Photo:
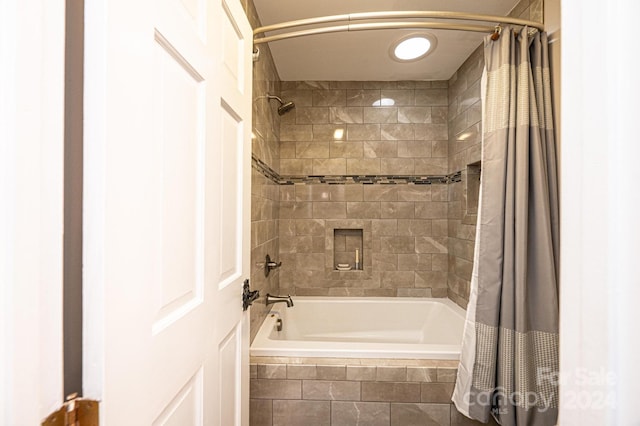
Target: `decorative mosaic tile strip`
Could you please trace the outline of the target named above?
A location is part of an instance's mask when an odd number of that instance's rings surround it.
[[[462,172],[460,171],[456,171],[458,172],[453,173],[448,176],[449,180],[449,183],[457,182],[461,182],[462,181],[462,177],[461,176]]]
[[[418,185],[445,184],[461,181],[461,171],[456,172],[449,175],[428,175],[424,176],[414,175],[320,175],[282,176],[258,158],[252,155],[252,167],[264,176],[273,182],[279,185],[310,184],[414,184]]]
[[[307,184],[382,184],[444,184],[448,183],[448,176],[444,175],[426,176],[402,175],[334,175],[326,176],[321,175],[317,176],[281,176],[280,185]]]
[[[265,163],[258,158],[252,154],[252,168],[254,169],[270,180],[276,184],[280,184],[281,178],[279,174]]]

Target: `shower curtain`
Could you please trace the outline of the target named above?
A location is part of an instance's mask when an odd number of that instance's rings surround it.
[[[547,38],[545,33],[525,28],[518,32],[507,26],[495,42],[488,35],[484,41],[485,67],[483,78],[483,127],[481,185],[471,289],[457,380],[452,400],[460,412],[474,419],[487,422],[492,414],[501,425],[555,425],[558,411],[558,264],[559,246],[556,150],[554,140]]]

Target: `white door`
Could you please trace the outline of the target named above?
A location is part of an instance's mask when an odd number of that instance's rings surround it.
[[[101,425],[248,425],[248,321],[241,308],[242,281],[249,273],[249,202],[251,103],[251,29],[238,0],[86,0],[85,81],[85,159],[84,396],[101,400]]]
[[[18,0],[1,0],[0,6],[0,131],[0,425],[37,425],[61,404],[63,395],[62,346],[63,167],[64,133],[64,30],[65,16],[64,1],[36,0],[27,2]]]

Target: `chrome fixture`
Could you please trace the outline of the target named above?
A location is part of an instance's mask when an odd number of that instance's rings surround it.
[[[281,116],[295,107],[295,105],[293,101],[289,101],[287,102],[283,101],[280,97],[268,94],[266,96],[269,100],[273,99],[277,100],[280,104],[277,111],[280,116]]]
[[[294,304],[290,295],[284,296],[276,296],[268,294],[266,296],[266,304],[267,306],[271,304],[282,302],[286,302],[288,308],[294,306]]]
[[[265,275],[265,277],[268,277],[271,270],[279,268],[282,264],[282,262],[278,262],[272,261],[268,253],[266,256],[264,267]]]

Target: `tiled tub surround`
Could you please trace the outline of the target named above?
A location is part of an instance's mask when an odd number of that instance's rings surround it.
[[[446,258],[446,212],[448,192],[447,184],[460,182],[462,173],[458,172],[447,175],[391,175],[358,175],[282,176],[254,156],[253,168],[267,179],[280,185],[280,240],[290,245],[281,250],[280,258],[284,260],[281,276],[287,277],[287,273],[307,278],[304,284],[290,286],[282,283],[283,290],[295,295],[403,296],[446,297],[446,271],[440,267]],[[360,273],[335,271],[334,233],[336,229],[363,229],[363,261]],[[325,215],[326,219],[320,219],[317,214],[338,208],[345,211]],[[403,248],[401,244],[417,237],[423,237],[413,242],[412,248]],[[406,282],[393,285],[389,282],[395,277],[403,276]],[[412,287],[406,279],[412,271],[415,275]],[[426,280],[435,278],[440,278],[440,286]],[[386,260],[376,263],[376,258]],[[320,263],[324,264],[324,269],[319,268]],[[408,237],[399,239],[393,236]]]
[[[317,358],[252,357],[250,368],[251,379],[250,400],[251,413],[249,422],[253,426],[403,426],[418,425],[422,426],[481,425],[462,416],[450,402],[456,375],[457,361],[429,360],[414,360]]]
[[[267,278],[261,266],[267,253],[277,259],[279,249],[278,238],[279,192],[278,185],[256,170],[252,168],[251,209],[251,288],[260,290],[261,294],[278,293],[279,277],[277,270]],[[269,47],[265,45],[261,47],[261,59],[253,64],[253,120],[252,156],[277,171],[279,167],[279,147],[280,119],[275,106],[266,99],[266,93],[280,93],[280,80]],[[254,303],[251,314],[251,338],[255,335],[268,310],[262,298]],[[261,25],[252,1],[242,2],[253,29]]]
[[[280,258],[283,262],[280,278],[281,291],[298,295],[447,297],[447,201],[447,185],[439,182],[448,174],[448,90],[446,81],[406,81],[402,82],[282,82],[282,96],[296,102],[295,113],[281,117],[280,174],[291,182],[300,182],[309,179],[334,183],[339,179],[368,183],[334,185],[320,183],[280,186]],[[363,248],[363,271],[328,275],[327,269],[334,261],[326,240],[332,228],[369,228],[362,237],[371,239],[371,244]],[[373,106],[382,99],[393,99],[394,106]],[[415,184],[427,175],[433,178],[430,185]]]
[[[295,113],[281,117],[281,175],[447,175],[447,146],[448,94],[446,81],[404,81],[398,82],[282,82],[283,97],[296,103]],[[382,99],[393,99],[394,106],[373,106]]]
[[[281,291],[297,295],[320,296],[400,296],[445,297],[447,293],[447,185],[383,184],[365,185],[361,184],[341,185],[317,184],[303,185],[280,186],[280,259],[283,263],[280,274]],[[361,271],[333,271],[333,232],[335,228],[350,229],[363,229],[363,263]]]

